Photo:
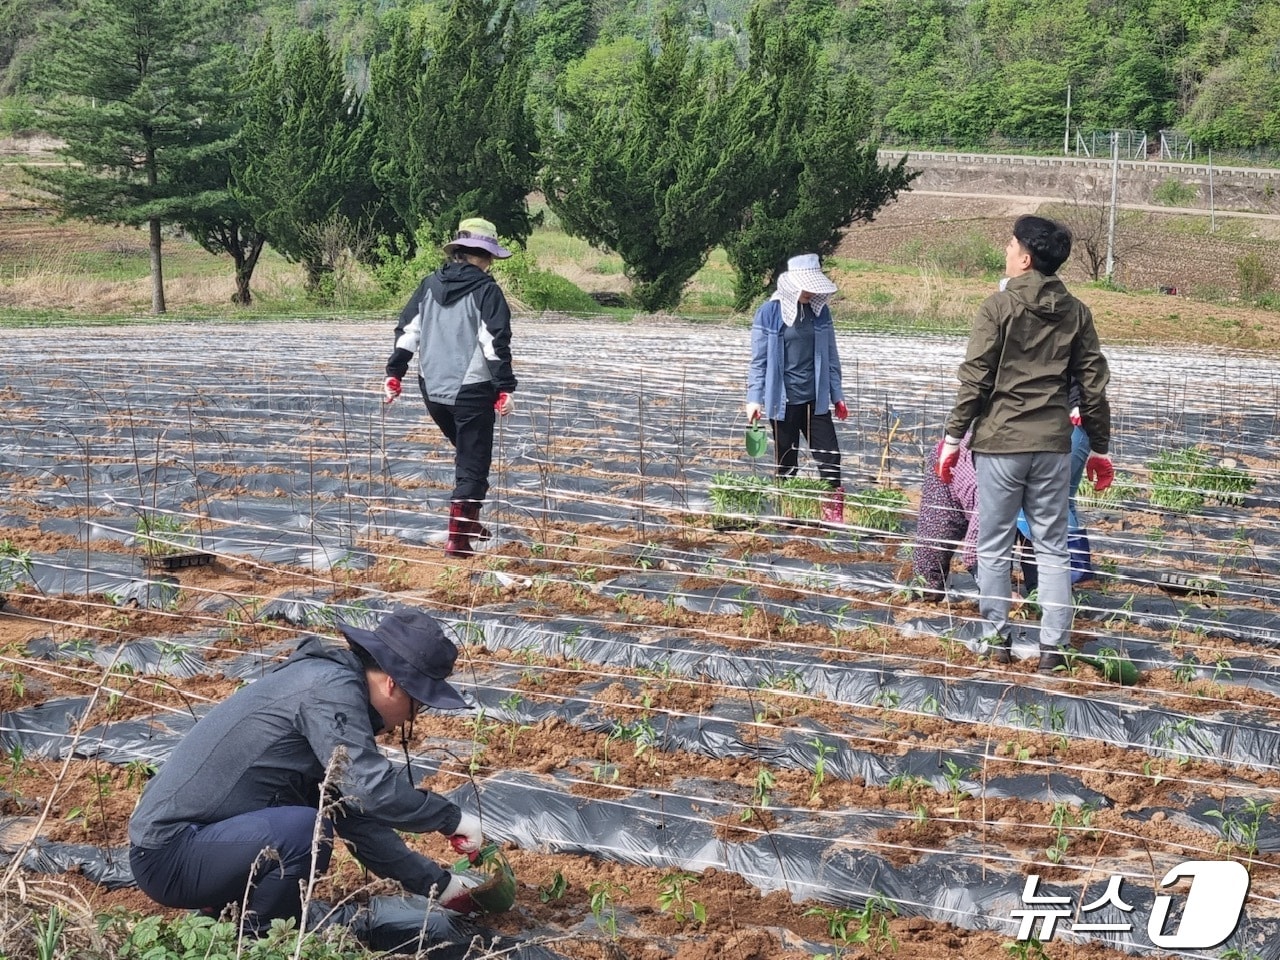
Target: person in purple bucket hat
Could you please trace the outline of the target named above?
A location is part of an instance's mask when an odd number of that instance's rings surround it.
[[[394,347],[385,369],[384,403],[391,403],[401,394],[401,382],[416,351],[418,355],[418,384],[430,416],[455,449],[455,483],[451,495],[446,554],[457,558],[474,556],[476,540],[490,539],[489,531],[479,523],[480,512],[488,491],[496,416],[509,414],[515,405],[512,396],[518,382],[512,370],[510,309],[500,287],[490,273],[494,260],[509,258],[512,253],[498,242],[496,225],[482,218],[463,219],[452,240],[442,246],[447,261],[421,283],[400,314],[395,330]]]

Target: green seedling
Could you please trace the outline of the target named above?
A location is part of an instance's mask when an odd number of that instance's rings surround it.
[[[615,901],[619,894],[630,894],[630,889],[627,885],[609,882],[596,882],[589,887],[590,909],[598,927],[612,939],[617,939],[617,921]]]
[[[553,900],[557,901],[563,898],[569,887],[561,871],[556,871],[549,882],[543,886],[539,887],[539,898],[542,903],[547,903]]]
[[[825,769],[826,757],[836,751],[836,747],[825,743],[820,738],[816,736],[807,743],[815,748],[815,758],[813,775],[811,781],[809,798],[811,802],[817,799],[822,785],[825,779]]]
[[[677,922],[683,924],[691,920],[699,924],[705,924],[707,917],[705,905],[691,898],[688,893],[688,888],[700,882],[697,877],[688,873],[673,873],[662,876],[657,902],[661,912],[670,913]]]

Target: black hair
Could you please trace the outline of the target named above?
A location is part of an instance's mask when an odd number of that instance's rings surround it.
[[[374,670],[385,672],[366,648],[354,641],[348,639],[348,644],[350,648],[360,662],[362,668],[367,671]]]
[[[495,258],[490,252],[481,248],[477,248],[460,246],[455,246],[449,255],[452,262],[459,263],[468,262],[467,255],[484,257],[491,260]]]
[[[1071,253],[1072,237],[1069,229],[1057,221],[1033,215],[1024,215],[1016,219],[1013,226],[1013,236],[1030,255],[1032,268],[1046,276],[1054,276]]]

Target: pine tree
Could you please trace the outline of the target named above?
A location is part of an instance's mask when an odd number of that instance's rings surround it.
[[[305,266],[308,290],[324,295],[324,278],[332,274],[343,248],[380,216],[379,201],[369,176],[371,135],[358,97],[346,81],[339,56],[320,32],[292,36],[280,58],[269,32],[248,70],[242,128],[231,162],[232,195],[248,213],[252,223],[282,255]]]
[[[509,0],[461,0],[452,4],[438,25],[414,24],[404,15],[392,19],[388,49],[371,64],[369,105],[375,140],[373,176],[400,220],[403,240],[410,250],[419,230],[438,241],[445,241],[463,217],[480,215],[494,222],[501,235],[523,244],[534,226],[525,199],[536,183],[536,132],[525,107],[529,73],[522,30]]]
[[[879,164],[876,143],[867,141],[870,96],[854,75],[837,82],[822,68],[813,42],[780,27],[768,28],[757,14],[748,21],[752,40],[750,68],[755,81],[770,92],[770,124],[760,130],[759,151],[767,167],[764,179],[772,188],[754,199],[737,228],[724,240],[729,260],[736,270],[735,307],[743,311],[763,292],[793,253],[812,252],[827,256],[836,250],[843,228],[854,222],[873,219],[876,212],[908,187],[917,174],[906,170],[904,158],[894,165]]]
[[[162,224],[184,222],[209,200],[181,171],[190,169],[221,149],[227,131],[221,125],[204,122],[206,117],[226,111],[216,52],[209,52],[206,41],[209,8],[194,0],[83,0],[69,21],[56,25],[50,60],[42,69],[42,82],[59,96],[48,111],[47,129],[66,143],[60,152],[69,163],[60,168],[34,168],[27,172],[52,195],[52,203],[63,216],[100,222],[148,227],[153,314],[165,313],[162,255]]]
[[[759,88],[722,62],[712,65],[667,18],[660,27],[660,51],[645,50],[630,78],[630,97],[603,96],[559,103],[563,121],[546,136],[544,188],[549,204],[568,232],[620,254],[637,302],[650,311],[676,305],[684,285],[737,222],[742,210],[768,187],[762,179],[758,131],[766,122],[766,104]]]

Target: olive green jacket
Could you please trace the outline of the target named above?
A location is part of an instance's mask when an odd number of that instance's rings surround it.
[[[1066,289],[1058,278],[1031,271],[1010,279],[1004,290],[990,295],[980,308],[971,333],[965,359],[957,370],[961,388],[946,425],[947,436],[960,439],[972,425],[971,449],[978,453],[1009,454],[1045,451],[1067,453],[1071,450],[1069,383],[1073,377],[1079,381],[1082,424],[1096,453],[1108,453],[1110,438],[1110,408],[1106,394],[1109,372],[1089,309]]]

